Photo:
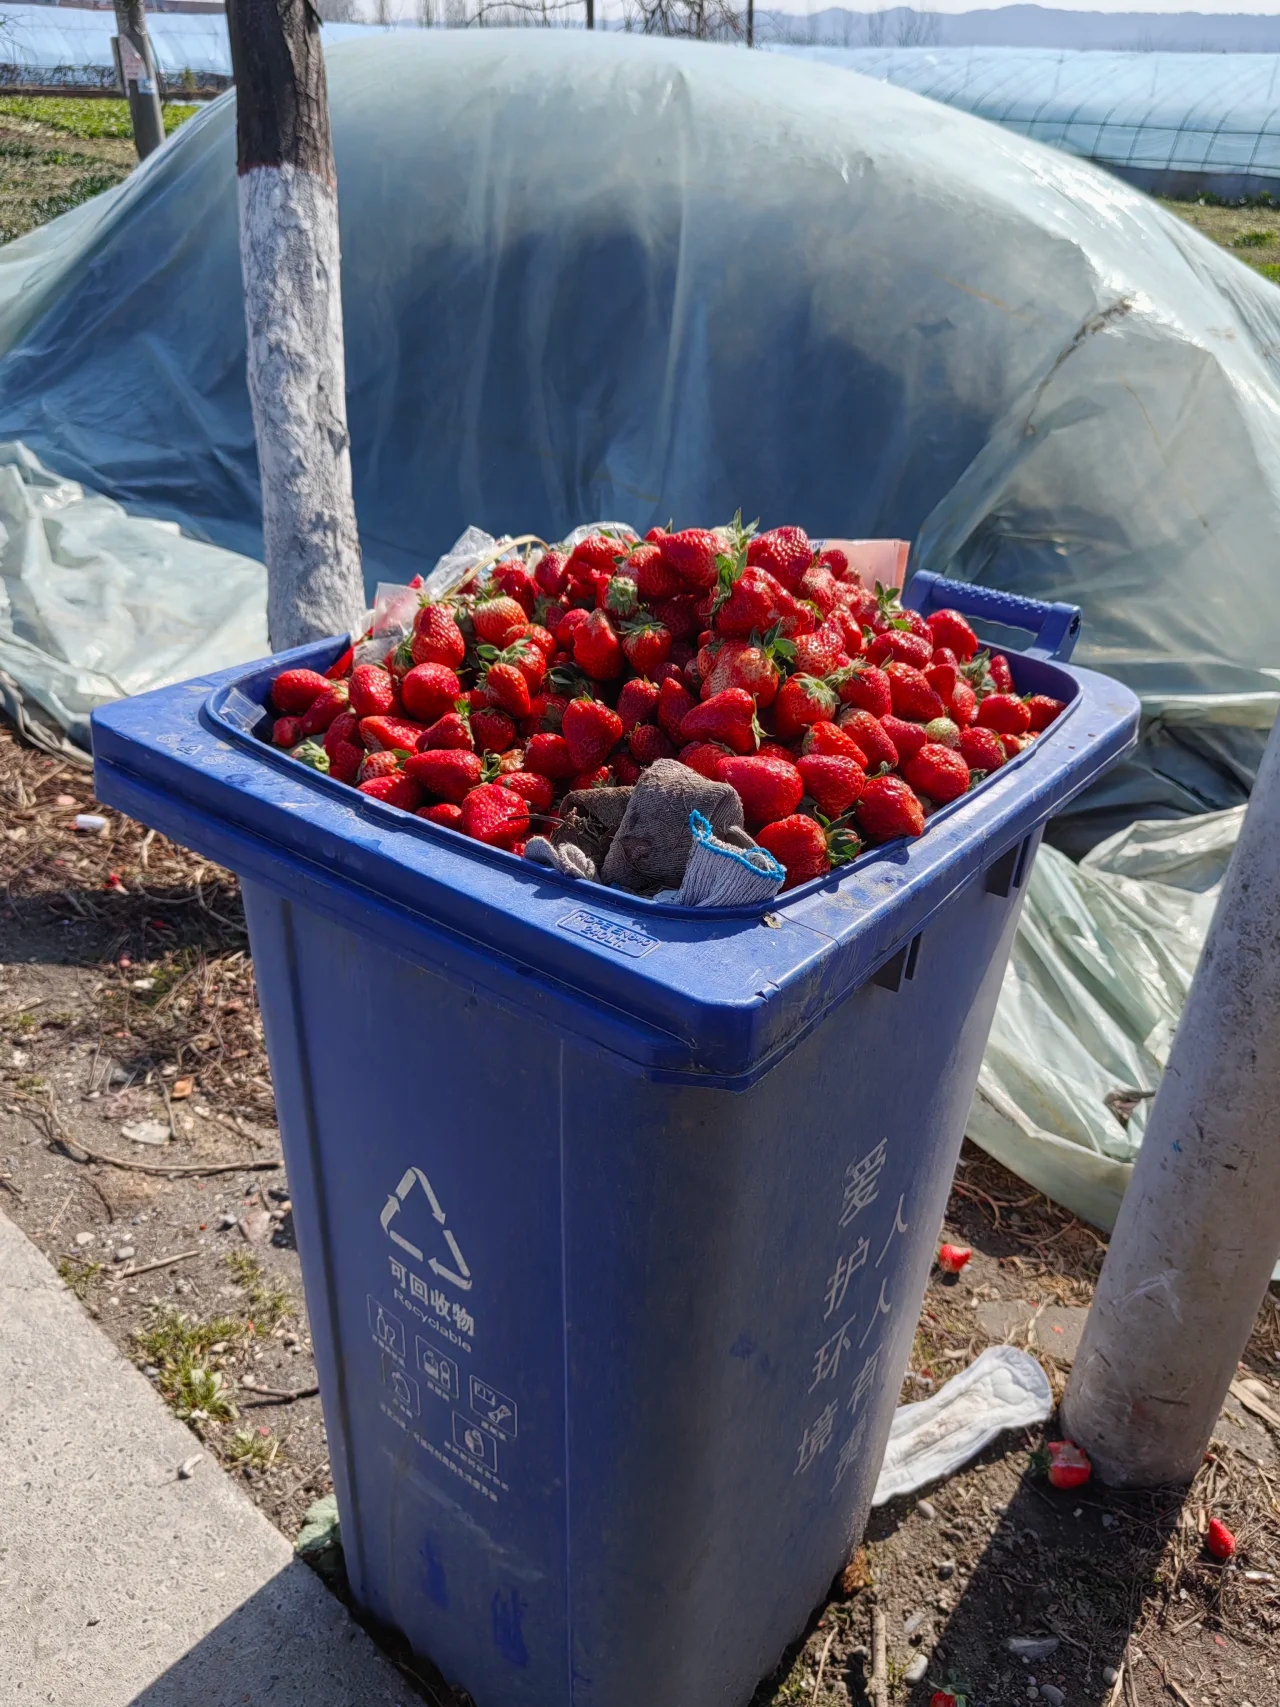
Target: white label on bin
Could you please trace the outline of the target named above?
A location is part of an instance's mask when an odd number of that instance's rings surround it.
[[[388,1197],[380,1216],[381,1227],[390,1239],[418,1263],[424,1263],[439,1278],[463,1290],[470,1290],[472,1285],[471,1273],[454,1234],[446,1224],[446,1215],[427,1176],[418,1167],[408,1167],[395,1190]],[[433,1254],[428,1260],[422,1249],[400,1230],[399,1219],[402,1209],[413,1201],[416,1193],[423,1199],[437,1227],[442,1247],[440,1255]]]
[[[642,958],[659,945],[659,940],[636,928],[624,925],[615,920],[580,908],[558,920],[558,926],[595,944],[630,958]]]

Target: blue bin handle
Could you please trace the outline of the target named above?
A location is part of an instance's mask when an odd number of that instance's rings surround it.
[[[1035,643],[1024,651],[1027,656],[1062,662],[1069,661],[1081,631],[1081,608],[1072,604],[1047,602],[948,578],[936,573],[920,570],[911,578],[902,602],[924,616],[946,607],[964,614],[1028,630],[1036,635]]]

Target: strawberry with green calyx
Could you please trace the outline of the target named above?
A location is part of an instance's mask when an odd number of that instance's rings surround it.
[[[1004,764],[1007,757],[1003,744],[995,731],[978,727],[970,727],[962,730],[959,737],[958,750],[970,768],[971,774],[975,772],[990,773]]]
[[[361,719],[359,725],[359,733],[362,743],[370,753],[401,750],[413,752],[425,731],[424,725],[404,719],[386,716],[374,716]]]
[[[652,722],[657,714],[660,691],[656,683],[643,676],[637,676],[625,682],[619,694],[616,708],[622,723],[624,733],[628,733],[639,724]]]
[[[857,856],[863,846],[855,832],[844,824],[829,824],[824,819],[795,814],[764,826],[755,839],[787,870],[787,879],[783,887],[788,890],[828,872],[836,865],[848,862]]]
[[[405,761],[404,772],[423,786],[427,792],[442,800],[460,805],[468,792],[485,780],[487,764],[476,752],[459,749],[434,749],[412,755]]]
[[[484,706],[471,712],[470,719],[474,745],[481,752],[499,752],[507,750],[512,744],[516,736],[515,724],[509,715],[496,707]]]
[[[440,826],[461,831],[463,823],[463,816],[461,807],[453,803],[439,802],[430,806],[421,807],[416,810],[417,816]]]
[[[528,770],[545,776],[554,782],[568,780],[578,769],[567,742],[560,733],[541,732],[532,736],[525,747],[524,764]]]
[[[395,681],[389,672],[377,665],[363,663],[353,671],[348,686],[350,707],[360,717],[392,714],[396,706],[398,695]]]
[[[922,671],[931,662],[932,648],[928,640],[911,633],[891,628],[873,639],[865,649],[865,655],[873,664],[880,665],[895,661],[908,664]]]
[[[866,755],[867,770],[875,770],[887,765],[891,770],[897,767],[900,755],[891,735],[881,719],[862,709],[850,708],[839,713],[837,726],[851,737]]]
[[[635,726],[629,733],[628,744],[631,755],[641,766],[647,766],[657,759],[674,757],[675,745],[662,729],[652,724],[642,723]]]
[[[626,619],[634,616],[641,610],[637,582],[628,574],[617,574],[612,577],[608,583],[601,607],[614,619]]]
[[[925,725],[902,719],[891,714],[881,721],[881,727],[892,742],[897,752],[899,764],[905,766],[920,750],[926,743]]]
[[[968,684],[979,699],[989,693],[997,691],[990,667],[991,655],[988,650],[980,650],[969,660],[959,665],[959,679]]]
[[[649,617],[643,616],[623,624],[621,634],[621,646],[627,662],[639,676],[649,677],[669,659],[673,640],[669,630]]]
[[[290,750],[290,757],[307,767],[327,775],[330,770],[330,758],[322,744],[314,739],[304,739]]]
[[[531,709],[530,716],[537,726],[528,733],[543,731],[559,733],[563,718],[563,714],[570,696],[544,690],[531,696]]]
[[[1038,733],[1049,727],[1065,709],[1065,702],[1044,694],[1037,694],[1029,697],[1025,702],[1031,718],[1030,730]]]
[[[531,698],[529,682],[515,655],[514,648],[501,652],[487,646],[479,649],[486,666],[481,682],[492,703],[518,723],[531,715]]]
[[[784,526],[754,536],[746,546],[746,560],[750,566],[764,568],[782,587],[794,593],[798,590],[816,555],[806,532],[800,527]]]
[[[757,706],[762,709],[773,703],[777,695],[783,672],[794,660],[797,644],[782,638],[780,625],[775,625],[762,639],[755,635],[746,640],[714,640],[699,656],[700,665],[704,654],[708,659],[710,668],[705,673],[703,694],[707,699],[729,688],[740,688],[751,694]]]
[[[735,755],[721,760],[716,780],[730,783],[741,799],[747,824],[753,829],[790,816],[796,811],[805,792],[804,781],[794,762],[784,758]]]
[[[832,754],[812,754],[798,759],[797,769],[803,781],[805,791],[823,817],[829,820],[839,819],[848,813],[867,785],[865,769],[851,757]]]
[[[893,710],[890,682],[884,670],[856,659],[846,668],[838,671],[830,679],[841,703],[867,712],[878,719]]]
[[[864,772],[868,767],[868,760],[865,752],[849,732],[833,723],[824,721],[808,727],[801,744],[802,756],[834,756],[853,759]],[[892,764],[897,762],[895,753]]]
[[[1070,1441],[1060,1440],[1046,1443],[1045,1447],[1030,1456],[1033,1470],[1046,1475],[1051,1486],[1067,1490],[1077,1488],[1089,1481],[1092,1471],[1091,1463],[1086,1453]]]
[[[685,588],[691,591],[704,591],[716,585],[719,561],[726,544],[718,533],[705,529],[687,529],[667,535],[659,544],[662,560],[679,575]]]
[[[529,833],[529,803],[518,793],[494,781],[472,788],[461,803],[463,832],[486,845],[509,849]]]
[[[616,711],[601,701],[579,696],[570,702],[564,714],[562,732],[577,772],[589,773],[599,769],[623,735],[622,723]]]
[[[283,716],[276,719],[272,727],[271,738],[273,744],[286,749],[292,748],[298,744],[302,738],[300,728],[300,718],[296,716]]]
[[[349,691],[347,682],[326,683],[326,691],[318,695],[300,718],[299,728],[303,736],[322,734],[337,717],[349,709]]]
[[[465,707],[465,702],[459,702],[459,707],[444,714],[426,729],[416,745],[419,751],[442,749],[474,750],[474,742],[469,713]]]
[[[414,812],[422,801],[422,789],[412,778],[398,772],[374,777],[357,784],[359,791],[386,804],[408,812]]]
[[[596,681],[611,681],[623,673],[625,657],[618,635],[608,614],[601,609],[589,613],[587,621],[577,628],[573,638],[573,654],[575,663],[589,677]]]
[[[464,664],[466,653],[466,641],[451,608],[444,604],[427,601],[423,603],[415,614],[412,633],[408,642],[413,664],[440,663],[456,671]]]
[[[730,754],[728,748],[716,742],[699,741],[690,743],[682,747],[676,755],[678,761],[710,780],[719,780],[719,767],[722,760]]]
[[[738,754],[746,754],[756,751],[762,734],[756,718],[755,700],[744,688],[730,688],[722,691],[691,707],[682,718],[678,732],[667,731],[683,744],[693,741],[712,741],[722,743]],[[668,684],[664,684],[659,701],[660,722],[662,711],[662,695],[666,694]]]
[[[282,672],[274,679],[271,689],[271,700],[276,710],[282,714],[300,716],[306,713],[317,700],[332,689],[333,683],[327,677],[309,669],[293,669]]]
[[[976,719],[978,726],[995,730],[998,734],[1021,735],[1031,729],[1031,713],[1026,703],[1013,694],[997,692],[988,695],[979,702]]]
[[[924,726],[927,741],[958,750],[960,743],[960,728],[951,718],[943,716],[932,720]]]
[[[428,726],[453,707],[462,692],[462,685],[453,668],[441,663],[424,663],[413,667],[400,682],[401,698],[407,715]]]
[[[536,652],[541,654],[545,665],[558,649],[556,640],[547,627],[537,623],[531,623],[523,636],[512,645],[524,648],[526,653]]]
[[[471,618],[477,642],[503,648],[524,633],[528,625],[527,614],[518,602],[504,593],[483,598],[472,607]]]
[[[882,843],[905,837],[914,838],[923,834],[925,824],[923,807],[912,789],[902,778],[892,775],[882,775],[870,779],[854,808],[854,815],[860,828],[869,840]]]
[[[409,753],[402,749],[385,749],[374,752],[367,752],[361,761],[358,776],[359,783],[382,776],[399,774]]]
[[[583,771],[571,779],[568,792],[578,792],[611,786],[612,780],[610,765],[601,765],[590,770]],[[630,755],[623,755],[624,759]]]
[[[946,708],[943,702],[930,686],[921,671],[911,664],[895,660],[884,665],[884,673],[889,681],[893,713],[903,719],[924,723],[945,714]]]
[[[799,737],[813,724],[834,719],[838,703],[836,690],[821,678],[798,674],[790,676],[780,689],[773,708],[777,733],[785,742]]]

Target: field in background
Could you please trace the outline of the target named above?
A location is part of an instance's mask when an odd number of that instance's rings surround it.
[[[1240,206],[1164,201],[1163,205],[1275,283],[1280,283],[1280,207],[1262,205]]]

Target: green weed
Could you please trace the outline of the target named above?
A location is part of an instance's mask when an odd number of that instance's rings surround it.
[[[84,1302],[93,1286],[99,1283],[105,1270],[105,1264],[74,1256],[64,1256],[59,1261],[57,1271],[59,1276],[78,1299]]]
[[[268,1333],[276,1326],[293,1315],[293,1305],[288,1291],[268,1280],[261,1263],[247,1252],[231,1252],[223,1259],[235,1282],[245,1291],[247,1309],[258,1334]]]
[[[84,138],[132,138],[132,132],[126,100],[43,97],[9,95],[0,97],[0,114],[32,121]],[[199,110],[198,105],[167,101],[162,105],[166,134],[170,134]]]

